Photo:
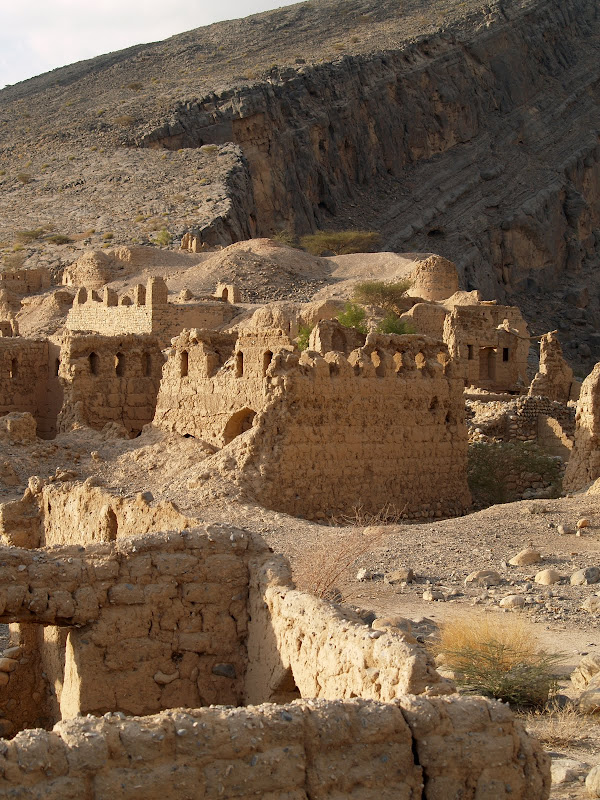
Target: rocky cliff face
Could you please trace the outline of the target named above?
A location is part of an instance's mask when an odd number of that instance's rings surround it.
[[[479,288],[486,297],[519,302],[535,333],[559,326],[569,359],[600,357],[599,302],[594,273],[599,262],[600,202],[598,11],[595,0],[507,0],[486,6],[473,2],[405,3],[401,14],[394,2],[316,0],[241,21],[221,24],[61,70],[0,92],[0,121],[8,132],[0,157],[10,165],[0,183],[6,202],[0,201],[0,211],[7,221],[16,208],[15,226],[22,227],[24,209],[29,228],[62,214],[52,192],[62,192],[69,209],[65,225],[114,232],[116,241],[137,234],[163,223],[177,238],[188,230],[210,245],[289,228],[299,233],[321,228],[369,227],[380,231],[387,250],[437,252],[458,263],[463,289]],[[26,156],[32,157],[31,183],[20,184],[14,177]],[[47,162],[37,170],[49,149],[61,153],[49,171]],[[94,218],[101,187],[102,214]],[[133,227],[126,215],[138,211]]]
[[[345,57],[332,63],[288,69],[271,81],[178,105],[162,124],[136,138],[138,146],[176,149],[234,140],[248,159],[261,234],[287,226],[302,232],[341,223],[353,207],[352,222],[367,216],[372,226],[382,230],[390,250],[436,250],[459,261],[466,284],[495,296],[540,284],[555,285],[595,262],[599,215],[600,147],[598,137],[597,5],[591,0],[549,0],[497,7],[472,35],[441,33],[395,52]]]

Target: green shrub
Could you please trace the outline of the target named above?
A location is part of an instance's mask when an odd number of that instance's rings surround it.
[[[32,182],[33,178],[30,173],[22,172],[17,174],[17,180],[18,180],[23,184],[28,184]]]
[[[106,241],[110,241],[114,238],[114,234],[111,232],[108,232],[104,233],[102,238]]]
[[[213,154],[218,153],[219,149],[218,145],[214,144],[208,144],[200,146],[200,150],[205,154]]]
[[[54,234],[47,237],[46,241],[56,245],[60,245],[67,244],[72,242],[71,238],[65,235],[61,234]]]
[[[354,303],[346,302],[344,311],[337,314],[336,319],[345,327],[354,328],[360,332],[365,334],[367,333],[366,316],[366,310]]]
[[[277,231],[273,234],[271,238],[273,240],[286,245],[290,247],[298,247],[297,239],[293,232],[286,228]]]
[[[45,232],[44,228],[36,228],[38,229],[22,230],[16,232],[15,237],[19,242],[24,243],[29,243],[33,241],[42,237]]]
[[[344,231],[319,231],[314,234],[303,236],[300,241],[301,247],[313,255],[319,255],[325,251],[330,251],[337,255],[348,254],[360,252],[370,252],[378,246],[380,238],[378,232],[368,231],[348,230]]]
[[[400,320],[397,315],[390,311],[378,325],[377,328],[377,332],[384,334],[395,334],[399,335],[414,334],[415,332],[414,328],[408,323]]]
[[[114,124],[123,127],[130,127],[134,125],[135,121],[135,117],[128,115],[121,115],[116,117],[113,121]]]
[[[159,231],[156,235],[154,239],[155,243],[161,246],[169,246],[172,241],[172,237],[168,230],[163,228],[163,229]]]
[[[309,339],[313,328],[309,326],[304,325],[300,325],[298,335],[296,339],[296,342],[299,350],[302,351],[307,349],[309,345]]]
[[[563,656],[559,654],[552,654],[538,648],[529,626],[522,620],[513,616],[503,619],[474,618],[458,619],[443,626],[437,652],[444,666],[453,672],[457,685],[462,692],[470,694],[480,694],[507,702],[520,707],[544,705],[557,688],[555,669]]]
[[[367,305],[377,306],[384,309],[398,313],[402,313],[402,301],[405,297],[407,291],[410,287],[412,282],[408,279],[391,283],[373,280],[357,283],[354,288],[353,301]]]

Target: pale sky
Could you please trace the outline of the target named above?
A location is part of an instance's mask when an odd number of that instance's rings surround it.
[[[291,4],[297,0],[146,0],[0,0],[0,88],[71,63],[138,44],[161,40],[175,34],[225,19],[233,19]]]

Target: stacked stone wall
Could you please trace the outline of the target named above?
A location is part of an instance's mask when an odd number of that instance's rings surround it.
[[[594,368],[582,384],[580,396],[577,406],[575,441],[573,450],[564,479],[564,488],[569,491],[579,491],[600,477],[600,362]]]

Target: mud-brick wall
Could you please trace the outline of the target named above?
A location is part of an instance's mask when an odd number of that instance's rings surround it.
[[[262,798],[266,800],[347,800],[450,800],[454,798],[484,798],[488,800],[547,800],[550,788],[550,761],[537,742],[529,738],[505,706],[478,698],[453,698],[427,700],[405,697],[401,703],[385,704],[357,699],[349,701],[303,701],[288,705],[225,709],[176,710],[140,719],[122,719],[112,714],[100,719],[82,718],[62,722],[51,732],[26,730],[10,742],[0,741],[0,795],[25,800],[140,800],[215,798]]]
[[[213,526],[175,534],[150,534],[109,544],[90,545],[83,551],[76,546],[31,550],[1,547],[0,590],[0,621],[42,626],[51,632],[39,649],[40,669],[48,682],[45,704],[53,720],[89,713],[99,714],[118,710],[133,714],[153,713],[169,707],[195,707],[217,703],[239,705],[243,699],[247,654],[245,641],[247,633],[248,557],[269,552],[264,544],[230,527]],[[5,707],[15,688],[10,677],[8,684],[0,689],[0,706]],[[30,710],[36,720],[42,701]],[[68,630],[66,637],[56,634],[57,626]]]
[[[74,424],[85,424],[100,430],[108,423],[121,423],[130,434],[138,434],[144,426],[152,421],[164,360],[157,337],[151,336],[128,336],[69,335],[63,344],[59,375],[64,393],[64,403],[59,419],[59,430],[67,430]]]
[[[44,427],[48,416],[48,401],[49,349],[47,340],[35,340],[18,337],[12,338],[0,338],[0,416],[15,411],[32,413],[39,427]]]
[[[448,355],[445,346],[419,336],[401,337],[369,337],[365,347],[354,351],[348,359],[336,352],[326,354],[324,358],[312,352],[288,358],[289,369],[282,360],[280,369],[274,369],[269,403],[255,421],[247,453],[241,455],[241,477],[264,506],[309,518],[351,512],[358,508],[371,513],[386,511],[411,518],[462,514],[471,502],[466,481],[467,443],[461,381],[453,376],[453,365],[439,363]]]
[[[279,329],[242,333],[238,336],[201,331],[184,331],[169,352],[158,397],[154,424],[165,430],[195,436],[220,447],[232,440],[266,403],[270,378],[270,369],[275,353],[282,349],[294,350],[289,337]]]

